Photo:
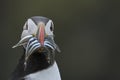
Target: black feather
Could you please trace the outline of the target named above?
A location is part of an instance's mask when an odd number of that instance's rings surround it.
[[[52,64],[53,66],[54,61],[54,57],[55,55],[53,51],[49,48],[44,49],[41,53],[39,50],[38,50],[33,53],[32,53],[27,62],[27,65],[25,70],[24,71],[25,64],[24,66],[25,56],[25,50],[24,53],[20,59],[18,64],[15,70],[12,75],[11,80],[24,80],[24,77],[29,74],[34,73],[41,70],[45,69],[51,66]],[[50,58],[49,61],[50,60],[48,63],[48,57]]]

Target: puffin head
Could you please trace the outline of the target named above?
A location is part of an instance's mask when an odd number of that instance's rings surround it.
[[[51,50],[53,53],[56,49],[56,51],[60,52],[60,50],[56,44],[54,40],[54,32],[53,34],[54,30],[54,25],[52,20],[45,17],[38,16],[34,16],[34,17],[29,18],[25,23],[23,27],[23,30],[21,35],[21,39],[17,44],[12,47],[14,48],[19,46],[23,46],[25,50],[25,61],[27,61],[29,59],[30,55],[34,54],[35,51],[39,51],[39,53],[41,53],[47,50],[47,51]]]

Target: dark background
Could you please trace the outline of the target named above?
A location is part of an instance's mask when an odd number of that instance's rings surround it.
[[[22,28],[25,22],[29,17],[38,15],[39,16],[45,16],[52,19],[54,21],[55,27],[55,40],[56,42],[59,46],[62,52],[60,54],[56,54],[56,59],[58,63],[60,70],[62,78],[62,80],[120,80],[120,1],[118,0],[106,1],[108,0],[4,0],[0,2],[0,15],[1,13],[0,20],[0,80],[7,80],[10,76],[11,73],[14,69],[22,53],[22,49],[21,47],[13,49],[11,47],[19,41],[22,30]]]

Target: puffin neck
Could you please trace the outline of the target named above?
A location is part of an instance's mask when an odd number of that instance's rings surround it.
[[[24,72],[25,72],[25,76],[26,75],[39,71],[43,70],[50,67],[51,66],[52,66],[55,60],[54,59],[55,54],[53,53],[51,52],[53,51],[48,50],[50,51],[49,53],[47,49],[47,52],[46,50],[42,52],[37,51],[33,53],[32,53],[27,62],[26,68]],[[49,60],[48,61],[48,59],[49,59]]]

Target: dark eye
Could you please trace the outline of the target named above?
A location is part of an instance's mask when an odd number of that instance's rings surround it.
[[[28,30],[28,24],[26,24],[26,30]]]
[[[50,30],[53,31],[54,31],[54,27],[53,23],[51,23]]]
[[[51,26],[50,29],[52,32],[54,30],[53,26]]]
[[[28,25],[29,24],[25,23],[24,28],[24,30],[28,30]]]

